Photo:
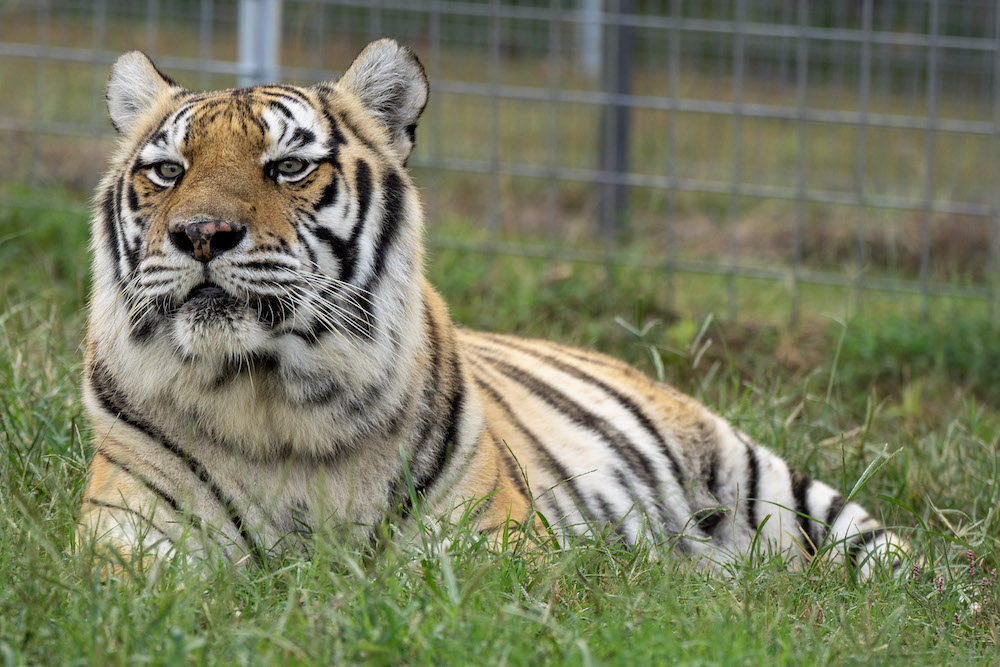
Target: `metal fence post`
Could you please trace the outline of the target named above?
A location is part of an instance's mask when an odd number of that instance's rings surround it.
[[[727,313],[730,320],[735,320],[738,312],[737,289],[737,277],[740,247],[739,224],[741,213],[741,198],[743,194],[743,125],[744,115],[743,98],[745,58],[746,0],[736,0],[735,9],[736,18],[734,27],[732,113],[731,179],[729,190],[729,201],[726,217],[729,235],[728,248],[728,270],[726,274],[726,291]]]
[[[579,61],[582,69],[590,77],[595,78],[601,73],[601,64],[603,60],[601,10],[602,0],[581,0],[580,11],[582,19],[577,23]]]
[[[995,329],[1000,329],[1000,196],[997,191],[1000,186],[1000,170],[997,165],[1000,161],[1000,6],[994,8],[994,48],[992,61],[993,69],[992,129],[990,158],[989,186],[991,195],[989,224],[990,254],[988,269],[989,304],[988,308],[991,321]]]
[[[938,39],[939,33],[939,0],[930,0],[929,34],[930,38],[927,66],[925,153],[924,203],[922,221],[920,271],[921,317],[924,321],[929,318],[930,308],[929,294],[930,252],[930,237],[931,227],[935,212],[934,191],[934,161],[935,155],[937,83],[939,51]]]
[[[627,208],[628,200],[628,187],[621,177],[629,171],[630,106],[615,97],[629,94],[631,89],[633,37],[633,28],[621,20],[622,16],[632,14],[635,4],[634,0],[611,0],[612,9],[610,13],[615,19],[608,27],[609,38],[605,42],[609,57],[605,59],[604,89],[609,99],[604,109],[600,162],[603,183],[601,191],[600,224],[607,252],[612,250],[613,237]]]
[[[808,42],[805,36],[805,31],[808,26],[808,0],[799,0],[797,9],[798,19],[798,34],[796,38],[796,170],[794,213],[793,261],[792,272],[791,301],[789,322],[791,327],[797,326],[799,322],[801,302],[800,285],[800,276],[803,258],[803,243],[804,207],[806,140],[805,118],[808,59]]]
[[[865,286],[866,256],[866,222],[868,163],[868,135],[869,101],[871,84],[873,0],[864,0],[862,11],[862,38],[860,55],[858,104],[859,120],[856,139],[855,184],[858,213],[858,220],[856,233],[857,251],[856,269],[857,273],[854,290],[855,305],[854,312],[861,312],[862,304],[862,293]]]
[[[277,81],[278,73],[281,15],[281,0],[240,0],[238,16],[238,30],[239,38],[238,51],[240,70],[237,84],[241,87]]]
[[[666,245],[666,266],[665,305],[668,312],[676,311],[675,277],[678,254],[676,246],[677,200],[678,195],[677,116],[677,101],[680,97],[679,90],[681,47],[681,31],[677,25],[682,17],[682,0],[671,0],[670,16],[675,22],[669,32],[669,44],[667,74],[667,89],[670,102],[667,118],[666,135],[667,157],[666,173],[669,185],[666,189],[666,213],[665,217]]]

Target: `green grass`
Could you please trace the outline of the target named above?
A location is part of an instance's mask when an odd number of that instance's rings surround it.
[[[268,662],[675,664],[844,664],[848,663],[995,664],[1000,655],[1000,601],[989,571],[1000,562],[1000,395],[1000,340],[981,306],[967,302],[937,301],[927,325],[894,313],[890,296],[865,319],[846,317],[834,296],[812,293],[810,315],[795,331],[768,324],[784,319],[788,292],[759,296],[761,283],[738,284],[750,316],[737,322],[721,322],[718,279],[678,275],[673,309],[665,302],[663,273],[620,267],[609,284],[603,267],[436,249],[430,253],[428,272],[447,297],[457,320],[471,326],[552,338],[609,351],[705,400],[802,469],[848,492],[885,447],[895,454],[858,496],[907,534],[927,562],[916,578],[855,583],[845,569],[817,565],[789,573],[778,563],[743,563],[725,577],[709,576],[688,563],[642,548],[628,553],[610,542],[582,541],[560,551],[517,544],[495,551],[462,526],[424,534],[414,545],[397,542],[376,556],[319,533],[313,557],[276,559],[264,568],[168,563],[155,575],[101,582],[89,554],[75,552],[72,533],[87,464],[89,436],[79,398],[82,323],[88,277],[87,226],[71,197],[54,191],[45,198],[56,208],[69,204],[70,213],[0,207],[0,517],[0,658],[7,663]]]

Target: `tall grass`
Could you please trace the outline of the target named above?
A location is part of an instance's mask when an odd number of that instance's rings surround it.
[[[609,351],[703,399],[801,469],[849,492],[885,449],[896,454],[860,491],[859,499],[909,536],[926,563],[901,581],[879,576],[869,584],[854,582],[848,570],[819,563],[789,572],[778,562],[745,562],[718,577],[647,544],[630,551],[609,540],[578,540],[562,550],[518,540],[494,549],[467,526],[428,523],[410,540],[399,538],[377,553],[319,530],[311,556],[277,556],[263,567],[176,561],[102,582],[90,554],[74,547],[73,526],[85,477],[90,434],[82,418],[78,389],[82,316],[87,284],[86,226],[72,214],[0,208],[0,500],[0,654],[6,663],[265,663],[368,662],[376,664],[675,663],[995,663],[1000,656],[996,569],[1000,555],[1000,406],[996,392],[997,338],[979,314],[952,305],[947,322],[921,326],[887,316],[842,322],[810,319],[798,330],[724,322],[712,316],[712,280],[685,282],[686,301],[679,312],[662,305],[662,275],[624,268],[609,286],[599,268],[500,256],[487,263],[479,255],[443,250],[432,252],[428,271],[451,304],[456,319],[468,325],[558,339]]]

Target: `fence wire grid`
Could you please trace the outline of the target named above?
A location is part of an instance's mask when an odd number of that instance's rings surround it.
[[[102,100],[107,68],[121,52],[137,47],[190,88],[220,88],[271,80],[307,83],[336,78],[368,40],[388,35],[414,48],[427,70],[432,92],[409,164],[424,195],[433,245],[560,260],[636,265],[662,271],[668,300],[678,274],[717,274],[727,313],[734,317],[747,279],[761,279],[787,290],[789,317],[798,319],[803,286],[834,286],[859,307],[870,290],[914,295],[925,315],[937,296],[969,298],[995,312],[1000,301],[1000,194],[1000,9],[994,0],[860,0],[832,3],[803,0],[469,0],[144,0],[0,0],[0,206],[86,212],[83,197],[94,185],[115,140]]]

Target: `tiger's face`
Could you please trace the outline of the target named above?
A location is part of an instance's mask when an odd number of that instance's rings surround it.
[[[175,342],[193,356],[223,353],[235,356],[261,348],[267,337],[322,315],[316,292],[308,287],[327,275],[308,236],[316,237],[319,226],[344,236],[343,226],[354,221],[347,207],[326,211],[334,197],[345,203],[358,194],[344,175],[339,153],[344,140],[316,111],[321,101],[307,90],[264,88],[180,97],[164,121],[145,137],[127,174],[127,212],[133,216],[141,238],[135,249],[139,261],[128,285],[131,299],[144,305],[146,318],[161,318]],[[350,291],[350,283],[334,277],[331,285],[334,298]]]
[[[120,58],[112,70],[108,90],[110,117],[125,139],[116,168],[102,186],[103,229],[95,229],[97,276],[109,275],[128,310],[131,337],[166,337],[184,358],[243,358],[266,353],[288,336],[313,344],[332,337],[354,343],[377,336],[378,322],[389,314],[377,314],[379,295],[419,263],[419,207],[402,166],[412,147],[414,125],[426,101],[427,87],[422,68],[410,52],[387,40],[369,45],[339,82],[307,88],[275,85],[207,93],[187,92],[159,73],[145,55],[134,52]]]

